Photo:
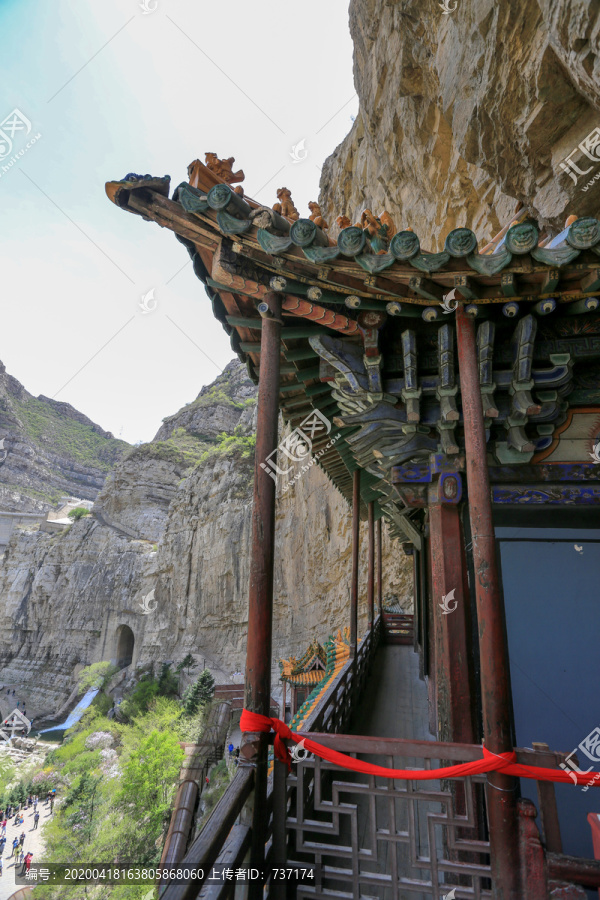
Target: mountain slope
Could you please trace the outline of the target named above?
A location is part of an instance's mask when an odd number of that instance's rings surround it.
[[[56,401],[42,395],[34,397],[13,377],[7,373],[4,365],[0,361],[0,435],[4,452],[0,452],[0,509],[6,511],[34,512],[47,510],[56,504],[62,495],[70,495],[94,501],[108,473],[129,447],[126,442],[119,440],[66,403]]]

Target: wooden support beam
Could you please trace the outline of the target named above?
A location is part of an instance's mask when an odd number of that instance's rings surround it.
[[[288,361],[299,361],[301,360],[318,358],[318,354],[311,348],[287,349],[284,348],[283,352],[285,357]]]
[[[352,532],[352,558],[351,581],[350,628],[350,656],[355,659],[357,646],[358,589],[359,567],[360,515],[360,485],[361,471],[358,467],[353,474]]]
[[[281,299],[278,294],[266,294],[266,300],[272,316],[263,320],[263,349],[258,398],[252,528],[245,691],[244,705],[248,710],[268,716],[270,712],[274,554],[275,550],[275,482],[268,472],[266,465],[271,453],[277,449],[278,429],[278,392],[280,355]],[[267,735],[263,733],[245,733],[242,738],[241,754],[255,767],[255,796],[253,808],[251,864],[257,867],[263,865],[268,820],[267,809],[267,778],[268,748]]]
[[[484,738],[487,749],[494,753],[512,752],[510,670],[505,638],[503,610],[499,584],[487,457],[487,450],[477,360],[474,323],[459,305],[456,314],[456,320],[461,393],[466,449],[467,479],[475,577],[475,588],[481,667],[481,686]],[[519,882],[519,851],[517,836],[516,782],[514,778],[496,773],[488,773],[487,801],[490,836],[492,879],[495,900],[520,900],[523,896]]]
[[[256,354],[260,354],[261,350],[261,342],[246,342],[242,341],[239,346],[242,351],[248,353]]]
[[[372,501],[368,503],[368,567],[367,590],[368,622],[368,630],[371,631],[374,621],[374,597],[375,575],[375,536],[374,513],[374,505]]]
[[[314,379],[318,379],[320,374],[320,367],[318,366],[316,367],[312,367],[310,368],[297,370],[297,375],[298,379],[304,382]]]
[[[478,295],[477,287],[474,281],[470,276],[464,275],[454,275],[454,288],[462,295],[465,300],[473,300],[478,299],[479,293]]]
[[[596,291],[600,289],[600,268],[595,268],[585,277],[581,280],[581,288],[582,292]]]
[[[429,505],[430,540],[429,544],[432,584],[435,661],[438,728],[437,740],[470,743],[476,743],[474,724],[472,717],[473,699],[471,688],[471,671],[469,595],[466,589],[466,562],[458,506],[437,501]],[[440,609],[442,603],[450,612]],[[439,495],[436,487],[435,496]]]
[[[377,521],[377,602],[378,614],[382,615],[382,519],[380,515]]]
[[[331,394],[331,385],[327,384],[319,384],[315,385],[309,386],[304,389],[306,396],[311,397],[316,396],[322,394]]]
[[[550,269],[545,272],[540,285],[540,294],[548,294],[556,291],[560,280],[560,273],[559,269]],[[596,288],[591,288],[588,290],[592,290]]]
[[[238,316],[226,316],[227,323],[236,327],[243,327],[261,331],[262,327],[263,319],[259,317],[255,318],[251,318]]]
[[[425,299],[436,302],[442,302],[445,294],[444,288],[432,280],[424,276],[416,275],[410,277],[408,286],[413,291]]]
[[[517,276],[512,273],[503,273],[501,276],[501,288],[502,292],[505,297],[512,297],[519,296],[519,290],[517,280]]]

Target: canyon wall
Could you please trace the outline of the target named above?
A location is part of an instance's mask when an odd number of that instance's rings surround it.
[[[354,43],[354,79],[361,106],[351,132],[324,165],[321,183],[321,202],[330,223],[343,213],[355,223],[366,206],[376,213],[388,210],[399,230],[410,227],[418,234],[425,249],[440,250],[449,231],[461,225],[472,229],[483,244],[511,220],[520,201],[554,234],[562,228],[566,214],[597,215],[600,188],[582,189],[600,167],[600,153],[592,148],[590,160],[577,146],[600,125],[600,5],[586,0],[558,3],[548,0],[479,0],[475,3],[453,0],[447,5],[455,11],[445,15],[437,2],[424,4],[418,0],[350,0],[350,28]],[[559,164],[575,150],[572,159],[584,176],[567,173]]]
[[[212,668],[218,683],[244,668],[251,531],[255,386],[247,379],[244,367],[236,360],[192,403],[164,421],[153,442],[134,448],[110,473],[94,507],[93,515],[76,521],[67,532],[51,536],[32,529],[13,536],[0,565],[0,684],[16,685],[30,716],[55,714],[72,691],[79,668],[102,659],[117,659],[119,632],[127,625],[134,637],[133,666],[180,660],[189,652]],[[349,621],[351,523],[349,506],[316,465],[283,495],[278,489],[275,585],[274,659],[301,653],[315,637],[322,641]],[[412,605],[411,565],[398,544],[385,539],[384,592],[396,596],[405,609]],[[365,580],[361,584],[359,635],[366,629]],[[361,572],[366,572],[366,527],[362,525]],[[273,694],[277,697],[279,670],[275,661]]]

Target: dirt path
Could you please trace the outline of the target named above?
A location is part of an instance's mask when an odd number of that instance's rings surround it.
[[[39,863],[42,859],[44,843],[43,838],[43,826],[50,817],[50,805],[46,806],[43,802],[37,806],[40,813],[38,829],[34,831],[34,820],[33,807],[24,812],[24,824],[14,827],[14,817],[8,822],[6,835],[7,839],[2,859],[3,867],[3,873],[0,879],[0,900],[7,900],[19,888],[15,884],[15,869],[14,860],[10,857],[13,839],[24,831],[26,835],[24,845],[25,853],[33,852],[33,862]],[[20,871],[21,867],[18,863],[16,871]]]

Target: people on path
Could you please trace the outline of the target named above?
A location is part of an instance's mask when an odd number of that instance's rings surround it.
[[[21,847],[24,845],[25,837],[25,832],[22,832],[20,836],[19,842]]]
[[[38,826],[40,815],[39,811],[36,810],[35,814],[34,815],[34,829],[35,831],[38,827]]]
[[[2,822],[2,836],[5,837],[6,833],[7,825],[7,821],[5,818]]]
[[[19,840],[16,836],[13,841],[12,850],[12,856],[16,858],[20,851],[20,847]]]
[[[32,857],[33,857],[33,853],[32,852],[28,852],[26,856],[25,855],[24,866],[25,872],[28,873],[30,869]],[[23,874],[23,872],[20,873]]]

